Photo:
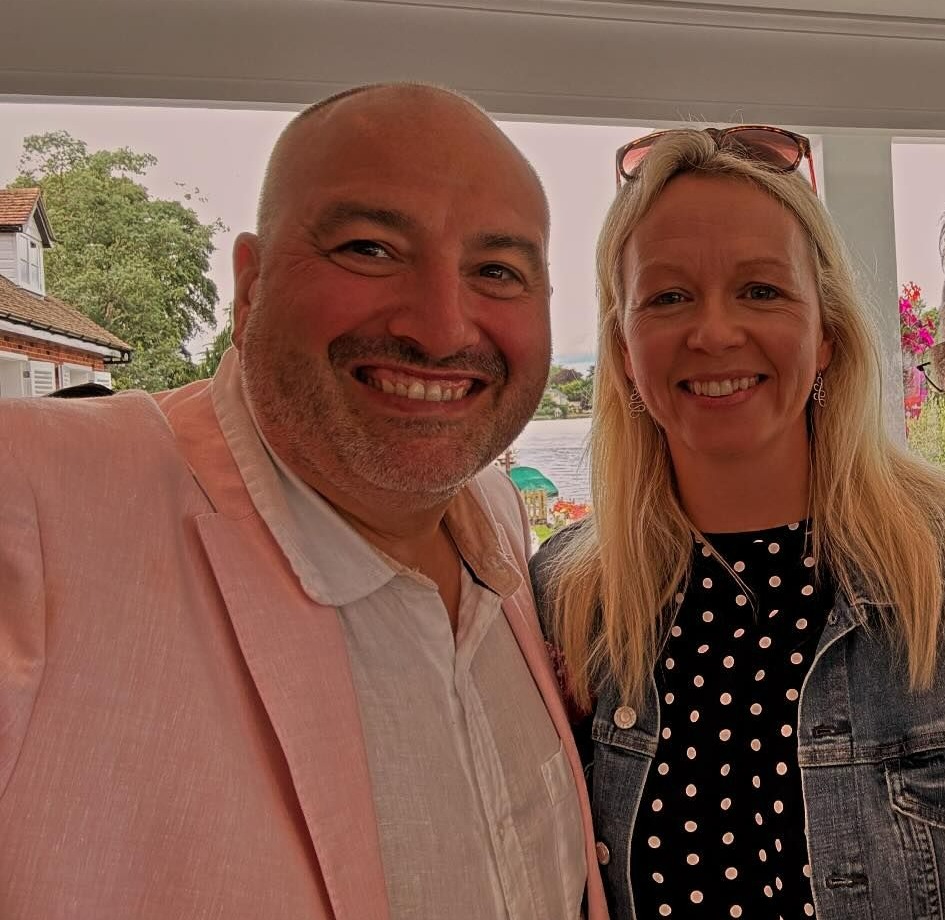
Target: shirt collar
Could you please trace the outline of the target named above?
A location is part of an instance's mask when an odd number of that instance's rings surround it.
[[[318,603],[340,607],[370,595],[399,575],[423,578],[378,550],[345,521],[323,497],[299,478],[268,444],[257,425],[242,385],[242,376],[237,351],[233,347],[224,355],[212,385],[214,405],[222,430],[257,512],[263,518],[306,591]],[[445,523],[463,559],[477,580],[505,599],[521,585],[523,575],[503,546],[497,523],[481,501],[481,487],[475,479],[456,495],[446,510]]]

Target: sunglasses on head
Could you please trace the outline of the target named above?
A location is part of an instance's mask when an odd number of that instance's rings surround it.
[[[757,125],[738,125],[722,129],[709,127],[702,130],[713,138],[720,150],[726,150],[761,163],[774,171],[787,173],[797,170],[802,160],[807,159],[811,185],[816,194],[816,180],[810,142],[807,137],[776,127]],[[617,187],[627,180],[653,147],[664,137],[685,129],[671,129],[652,133],[621,146],[616,153]]]

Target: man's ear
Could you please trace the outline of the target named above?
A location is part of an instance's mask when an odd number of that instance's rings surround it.
[[[259,276],[260,256],[260,244],[256,234],[245,232],[237,236],[233,250],[234,295],[233,304],[233,341],[238,350],[241,349],[243,337],[249,313],[253,306]]]

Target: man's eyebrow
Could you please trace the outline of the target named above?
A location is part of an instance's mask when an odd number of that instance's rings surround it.
[[[479,250],[493,251],[510,250],[515,251],[525,258],[533,272],[539,274],[545,271],[545,262],[542,249],[535,241],[527,237],[512,234],[498,233],[484,233],[473,238],[473,247]]]
[[[371,223],[401,232],[407,232],[416,228],[416,222],[403,212],[391,209],[374,207],[356,202],[339,202],[321,214],[315,224],[315,231],[320,232],[331,232],[349,223],[359,221]]]

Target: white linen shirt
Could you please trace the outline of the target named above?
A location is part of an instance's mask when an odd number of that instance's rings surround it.
[[[216,392],[215,402],[222,429],[254,503],[308,593],[317,603],[336,607],[345,635],[360,710],[392,920],[577,920],[587,875],[577,791],[564,750],[502,609],[502,599],[516,591],[523,575],[501,549],[494,525],[489,526],[474,498],[464,490],[447,509],[446,524],[464,562],[456,640],[435,583],[381,553],[345,522],[319,494],[306,485],[269,449],[253,421],[236,373]]]

